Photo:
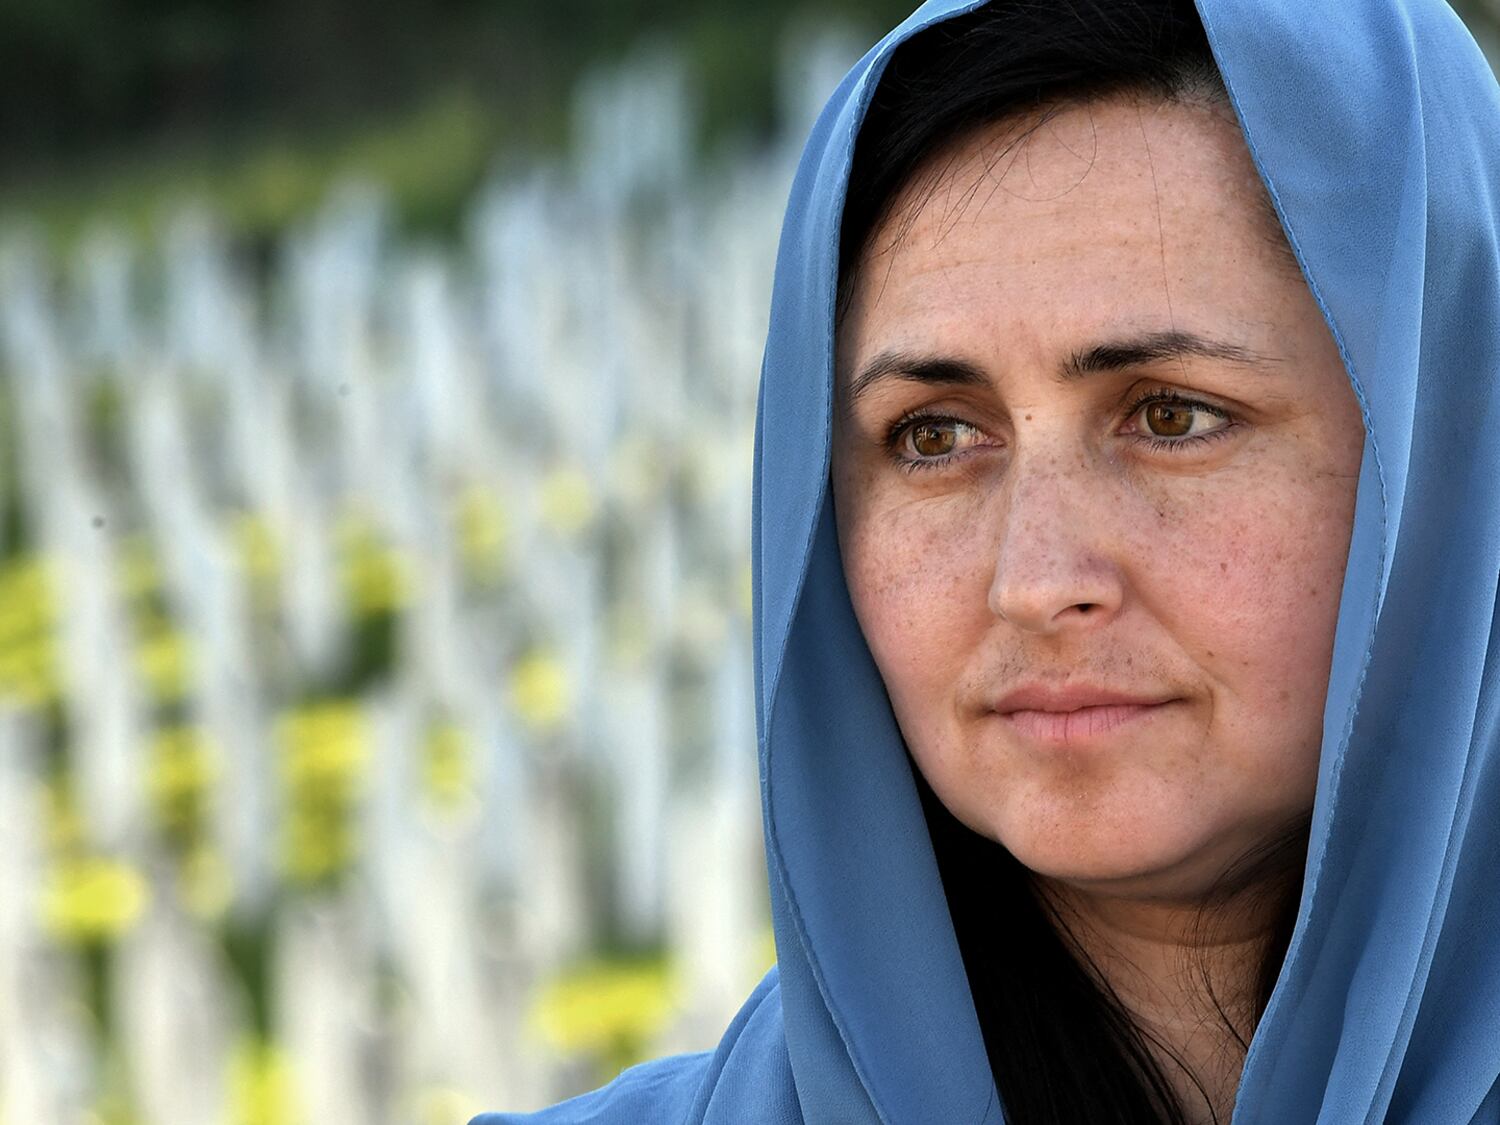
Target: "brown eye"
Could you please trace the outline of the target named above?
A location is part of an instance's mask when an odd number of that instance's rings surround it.
[[[1195,408],[1184,404],[1168,402],[1155,402],[1147,405],[1145,412],[1146,424],[1153,435],[1161,437],[1180,437],[1185,435],[1191,430]]]
[[[922,457],[940,457],[952,452],[956,442],[956,436],[951,423],[923,422],[911,430],[913,447]]]
[[[1182,451],[1199,447],[1205,442],[1229,435],[1238,428],[1238,423],[1227,411],[1204,402],[1183,397],[1171,392],[1154,392],[1137,400],[1130,408],[1128,416],[1133,420],[1144,415],[1144,420],[1134,424],[1143,427],[1137,439],[1154,451]],[[1201,414],[1211,427],[1215,418],[1220,422],[1219,427],[1196,432],[1194,423]]]

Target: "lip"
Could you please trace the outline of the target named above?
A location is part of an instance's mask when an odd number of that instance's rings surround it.
[[[1037,741],[1055,745],[1075,745],[1087,742],[1148,720],[1167,709],[1172,701],[1149,704],[1110,704],[1083,707],[1067,711],[1017,709],[999,715],[1000,720],[1016,733]]]
[[[1143,694],[1088,684],[1076,684],[1063,687],[1052,687],[1037,682],[1023,685],[996,701],[992,709],[1003,716],[1018,712],[1074,712],[1081,709],[1111,707],[1127,707],[1150,708],[1170,701],[1171,697]]]
[[[1147,720],[1163,711],[1176,699],[1084,683],[1060,687],[1034,682],[1022,685],[998,700],[993,709],[1010,730],[1031,740],[1056,746],[1082,744]]]

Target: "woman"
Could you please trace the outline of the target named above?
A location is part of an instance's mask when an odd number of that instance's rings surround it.
[[[1500,618],[1500,155],[1500,91],[1470,36],[1441,0],[1000,0],[988,5],[930,2],[869,53],[835,93],[809,140],[784,224],[758,419],[755,489],[756,659],[763,802],[778,959],[714,1051],[634,1067],[604,1089],[525,1119],[541,1122],[1257,1122],[1500,1122]]]

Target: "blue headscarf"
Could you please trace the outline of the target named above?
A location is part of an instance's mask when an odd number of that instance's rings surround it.
[[[1306,873],[1296,926],[1274,993],[1249,1047],[1234,1115],[1236,1125],[1500,1123],[1500,347],[1500,88],[1475,42],[1443,0],[1198,0],[1198,7],[1251,152],[1339,349],[1362,409],[1367,435],[1335,640]],[[753,544],[757,710],[766,847],[778,958],[715,1050],[634,1067],[605,1089],[523,1119],[543,1123],[999,1125],[1004,1120],[901,735],[845,589],[829,493],[834,310],[841,208],[856,130],[891,50],[916,31],[980,5],[931,0],[869,52],[838,87],[812,131],[792,190],[779,253],[756,431]]]

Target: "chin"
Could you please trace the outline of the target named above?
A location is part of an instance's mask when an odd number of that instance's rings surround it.
[[[1005,846],[1020,863],[1038,875],[1085,888],[1172,898],[1208,888],[1218,851],[1216,836],[1189,821],[1185,810],[1122,811],[1118,817],[1099,812],[1089,815],[1061,814],[1037,818],[1023,818],[996,825],[994,831],[985,833]]]
[[[997,837],[1020,863],[1039,876],[1088,894],[1184,907],[1199,906],[1232,890],[1268,879],[1279,880],[1286,872],[1282,862],[1297,857],[1284,847],[1305,833],[1311,806],[1216,821],[1188,819],[1192,806],[1177,810],[1173,820],[1164,809],[1154,830],[1142,828],[1133,836],[1126,831],[1112,837],[1084,832],[1071,845],[1056,832],[1008,831]],[[1162,824],[1177,828],[1175,833],[1163,833]],[[1009,829],[1025,829],[1025,825],[1010,825]]]
[[[1018,860],[1036,875],[1080,889],[1126,896],[1161,898],[1193,897],[1191,888],[1184,888],[1174,876],[1183,866],[1182,857],[1076,856],[1054,856],[1030,857],[1012,849]]]

